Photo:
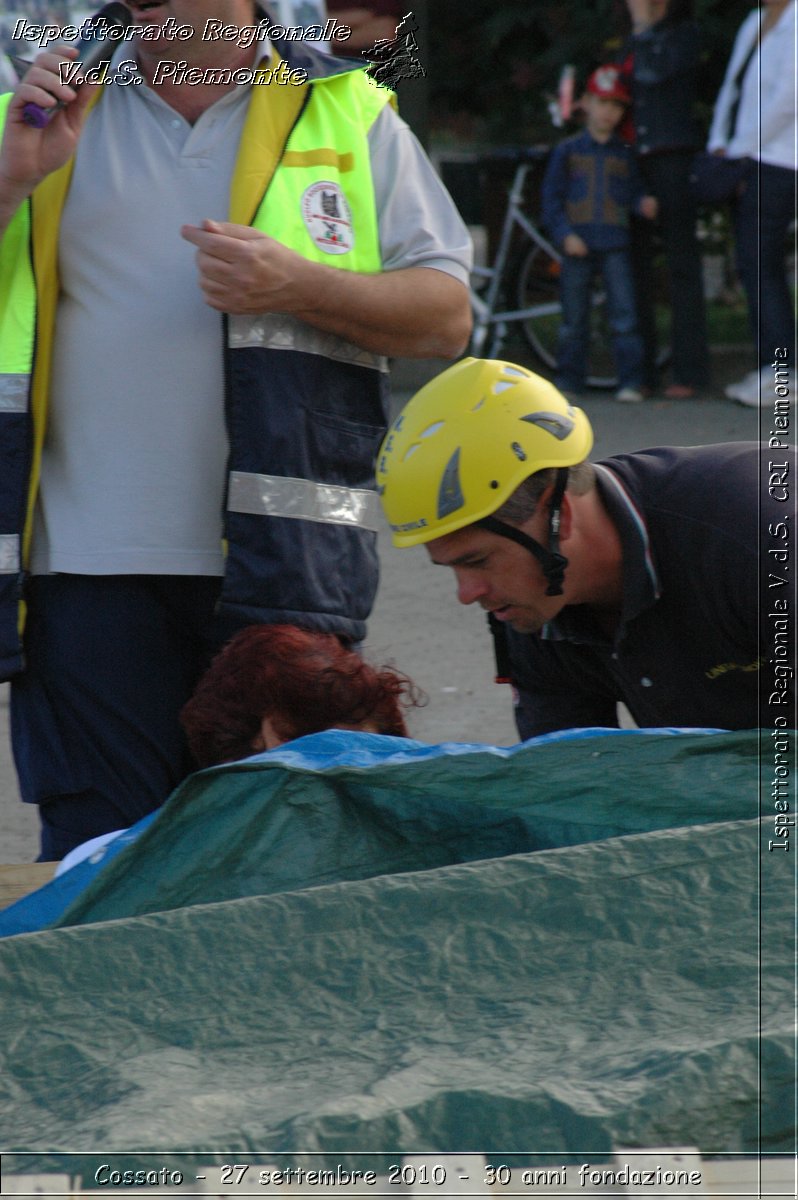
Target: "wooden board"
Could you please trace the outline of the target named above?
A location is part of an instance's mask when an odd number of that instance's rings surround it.
[[[54,861],[44,863],[18,864],[0,864],[0,909],[5,908],[19,898],[39,888],[51,880],[58,865]]]

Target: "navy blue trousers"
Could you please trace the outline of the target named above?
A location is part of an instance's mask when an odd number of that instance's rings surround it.
[[[737,266],[746,294],[751,328],[760,366],[772,365],[777,348],[788,353],[787,364],[794,369],[795,313],[787,276],[787,235],[796,210],[797,174],[793,170],[762,162],[751,162],[745,189],[735,206],[734,223]]]
[[[177,716],[221,641],[213,615],[221,586],[220,578],[175,576],[87,576],[60,574],[30,578],[27,591],[26,670],[11,682],[11,738],[22,800],[39,805],[42,828],[40,861],[58,860],[74,846],[96,835],[128,826],[160,805],[193,767]]]
[[[697,208],[691,197],[689,179],[694,151],[687,150],[641,156],[638,161],[646,190],[657,198],[660,207],[657,223],[636,217],[631,223],[632,259],[637,297],[639,325],[644,345],[644,383],[653,389],[657,387],[656,279],[654,269],[658,234],[664,252],[670,307],[670,333],[674,384],[701,388],[708,383],[710,370],[700,245],[696,233]]]

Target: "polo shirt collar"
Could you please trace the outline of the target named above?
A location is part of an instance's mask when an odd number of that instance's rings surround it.
[[[280,57],[293,69],[302,69],[306,71],[309,82],[350,72],[354,70],[363,70],[367,65],[366,61],[358,62],[344,58],[338,58],[321,50],[310,41],[300,41],[284,39],[275,39],[273,45]],[[266,10],[259,6],[256,10],[254,24],[266,21],[271,25],[278,24],[270,18]]]

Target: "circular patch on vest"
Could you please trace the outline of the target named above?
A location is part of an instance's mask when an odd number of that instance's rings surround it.
[[[303,194],[301,202],[302,216],[314,245],[328,254],[343,254],[352,250],[354,243],[351,210],[341,187],[336,182],[320,181],[309,186]]]

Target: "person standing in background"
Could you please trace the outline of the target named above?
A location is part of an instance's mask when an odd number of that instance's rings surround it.
[[[691,18],[692,0],[626,0],[633,27],[623,58],[624,74],[629,76],[632,99],[631,133],[646,191],[657,197],[659,209],[659,229],[663,240],[669,286],[673,380],[663,393],[670,399],[688,399],[709,383],[709,360],[700,248],[696,236],[696,206],[690,195],[689,179],[693,155],[703,142],[694,112],[700,49],[698,27]],[[633,221],[632,248],[640,327],[644,342],[646,387],[653,390],[657,384],[653,279],[654,233],[648,221]]]
[[[606,65],[591,73],[580,106],[586,116],[586,129],[554,147],[547,165],[541,192],[543,223],[563,253],[560,277],[560,294],[563,318],[559,328],[556,385],[567,394],[577,394],[585,388],[591,284],[597,274],[602,280],[619,386],[615,399],[622,402],[642,401],[643,348],[637,325],[635,295],[628,249],[630,213],[636,212],[653,221],[657,211],[655,198],[644,195],[633,152],[614,132],[624,116],[630,98],[614,65]]]
[[[748,376],[726,388],[726,396],[750,407],[773,401],[774,371],[781,371],[795,384],[795,315],[787,277],[786,237],[796,211],[796,117],[795,98],[796,0],[764,0],[762,6],[752,11],[740,27],[715,108],[708,144],[709,151],[734,159],[749,159],[744,185],[734,205],[734,228],[737,268],[746,293],[758,365]]]

